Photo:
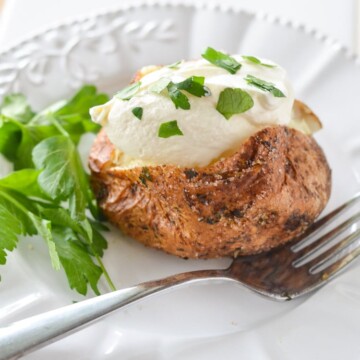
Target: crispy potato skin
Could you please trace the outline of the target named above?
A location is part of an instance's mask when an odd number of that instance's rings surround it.
[[[117,168],[113,162],[115,150],[103,130],[98,136],[90,153],[90,164],[92,185],[100,206],[109,220],[125,233],[147,245],[184,258],[212,258],[228,256],[248,255],[268,250],[285,243],[304,231],[320,213],[327,203],[331,188],[331,172],[322,150],[311,136],[305,135],[296,130],[281,126],[275,126],[263,129],[250,138],[232,155],[203,168],[181,168],[170,165],[125,169]]]

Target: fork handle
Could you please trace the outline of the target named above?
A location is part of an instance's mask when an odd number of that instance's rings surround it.
[[[17,359],[22,356],[67,336],[75,332],[115,310],[155,293],[186,283],[190,283],[201,280],[221,279],[232,280],[226,277],[226,273],[222,270],[201,270],[174,275],[160,280],[143,283],[129,288],[123,289],[70,305],[38,315],[16,322],[5,327],[0,328],[0,360],[4,360]]]

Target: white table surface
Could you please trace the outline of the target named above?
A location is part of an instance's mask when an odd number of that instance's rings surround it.
[[[259,11],[282,17],[289,20],[304,24],[336,39],[354,51],[360,48],[360,39],[356,34],[360,26],[356,20],[357,14],[360,14],[359,7],[360,0],[222,0],[222,3],[234,3],[250,11]],[[82,14],[95,12],[100,9],[111,8],[124,3],[124,0],[62,0],[58,1],[40,0],[6,0],[0,27],[0,50],[10,46],[28,35],[67,18],[72,18]],[[183,0],[192,2],[197,0]]]

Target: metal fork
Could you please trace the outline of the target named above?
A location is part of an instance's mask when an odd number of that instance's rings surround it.
[[[17,322],[6,327],[0,328],[0,360],[15,359],[69,335],[70,333],[75,332],[115,310],[147,296],[177,286],[203,280],[224,280],[239,283],[260,294],[275,300],[290,300],[308,293],[325,284],[341,270],[360,254],[360,243],[355,243],[360,236],[360,230],[355,225],[360,219],[360,211],[323,235],[318,235],[333,221],[359,201],[360,197],[360,192],[355,197],[315,223],[310,228],[301,238],[295,239],[290,244],[267,253],[250,256],[235,258],[228,269],[205,270],[182,273],[158,280],[144,283],[87,300]]]

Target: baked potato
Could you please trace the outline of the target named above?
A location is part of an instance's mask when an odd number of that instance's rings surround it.
[[[184,258],[211,258],[254,254],[271,249],[285,243],[303,232],[323,210],[329,198],[331,187],[331,177],[330,170],[323,152],[311,135],[304,134],[297,130],[282,126],[266,127],[255,134],[239,147],[238,151],[205,167],[199,168],[181,168],[177,166],[167,165],[124,169],[116,165],[116,150],[103,130],[98,136],[90,153],[91,182],[97,199],[106,217],[126,234],[140,241],[144,244]]]
[[[126,89],[122,102],[114,99],[104,106],[93,110],[93,119],[105,126],[94,142],[89,159],[92,186],[98,202],[106,217],[126,234],[148,246],[185,258],[210,258],[256,254],[284,244],[305,231],[321,212],[329,199],[331,187],[331,173],[323,151],[310,134],[322,128],[319,119],[304,103],[294,99],[292,89],[282,68],[275,64],[247,56],[232,57],[209,48],[203,57],[209,60],[209,55],[227,59],[226,65],[203,61],[187,62],[178,70],[155,66],[143,68],[136,74],[133,85]],[[178,127],[173,135],[178,135],[173,141],[154,139],[156,128],[164,119],[179,119],[185,134]],[[162,82],[173,75],[177,78],[193,76],[178,84],[166,82],[165,87]],[[130,99],[128,92],[138,91],[142,81],[145,91],[136,99]],[[185,97],[184,90],[195,96],[182,103],[176,101]],[[237,67],[228,73],[229,64]],[[149,116],[142,120],[143,109]],[[169,93],[155,94],[164,89]],[[229,120],[236,112],[241,114]],[[195,108],[194,112],[189,112],[190,106]],[[211,88],[203,87],[205,81]],[[133,113],[141,108],[141,114]],[[233,134],[239,137],[231,141]],[[229,88],[229,83],[237,88]],[[194,76],[200,73],[205,77]]]

